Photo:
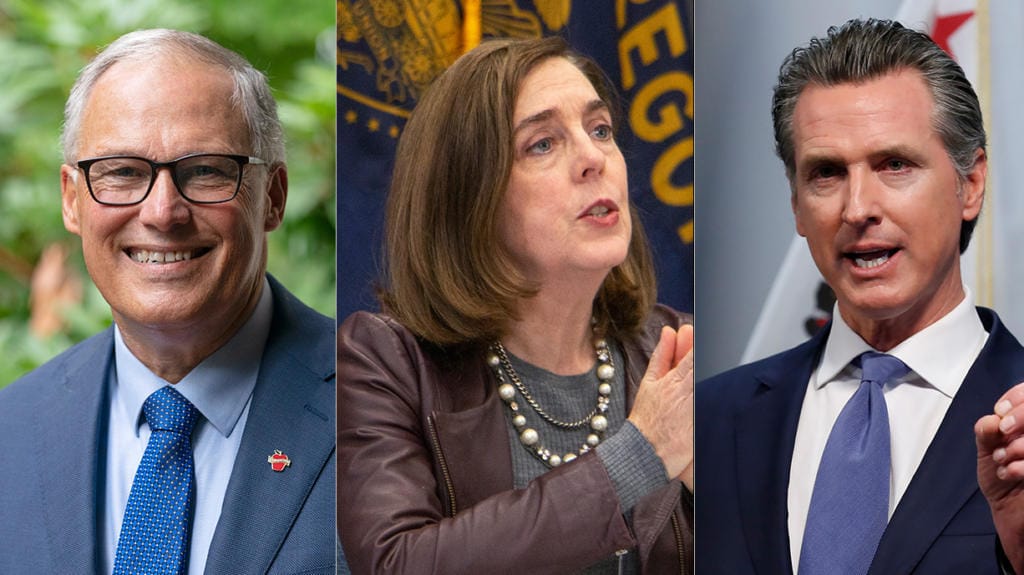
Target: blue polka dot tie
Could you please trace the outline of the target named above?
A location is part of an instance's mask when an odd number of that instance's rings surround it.
[[[902,361],[890,355],[867,351],[852,362],[862,368],[861,385],[839,414],[830,434],[821,459],[812,494],[801,550],[798,574],[803,575],[835,574],[862,575],[868,571],[888,520],[890,472],[890,438],[888,413],[882,389],[885,383],[905,376],[910,370]]]
[[[193,498],[193,460],[191,434],[198,414],[193,405],[171,386],[166,386],[148,396],[142,408],[151,431],[150,439],[134,478],[124,516],[115,557],[114,575],[148,575],[183,574],[187,572],[191,509]]]

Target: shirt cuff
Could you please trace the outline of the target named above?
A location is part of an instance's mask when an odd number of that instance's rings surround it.
[[[645,496],[668,483],[668,478],[663,464],[650,443],[630,421],[626,420],[618,432],[596,447],[597,454],[611,479],[623,511],[627,512]]]

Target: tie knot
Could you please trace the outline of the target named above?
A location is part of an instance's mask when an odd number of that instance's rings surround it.
[[[873,382],[882,385],[892,380],[905,376],[911,371],[909,367],[896,357],[891,355],[874,352],[866,352],[854,359],[854,364],[860,366],[862,370],[861,380]]]
[[[194,406],[183,396],[171,386],[166,386],[149,395],[142,407],[151,431],[167,431],[190,435],[197,418],[197,412]]]

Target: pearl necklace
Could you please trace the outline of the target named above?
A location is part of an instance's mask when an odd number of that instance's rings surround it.
[[[520,411],[520,406],[516,399],[517,391],[539,417],[550,424],[563,429],[579,429],[589,424],[590,431],[577,453],[585,454],[600,443],[608,426],[607,414],[612,388],[610,382],[616,373],[607,342],[603,339],[596,339],[595,352],[598,362],[597,374],[599,381],[597,403],[591,412],[579,420],[566,422],[556,419],[545,411],[529,392],[510,362],[506,350],[498,340],[490,346],[487,361],[497,378],[499,395],[511,411],[513,424],[518,433],[521,444],[532,454],[550,468],[572,461],[578,454],[570,452],[563,455],[553,453],[542,444],[538,432],[527,425],[526,417]]]

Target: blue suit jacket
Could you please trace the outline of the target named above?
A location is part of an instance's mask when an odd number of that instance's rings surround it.
[[[796,430],[808,380],[823,351],[828,328],[801,346],[700,382],[696,391],[696,567],[699,574],[792,574],[787,521],[787,491]],[[987,503],[977,486],[974,424],[979,417],[992,412],[995,401],[1010,387],[1024,378],[1024,349],[990,309],[977,308],[989,338],[963,382],[886,529],[869,571],[870,575],[914,574],[996,574],[995,533]]]
[[[335,322],[303,305],[271,277],[274,307],[272,324],[251,402],[250,411],[207,560],[206,573],[220,574],[297,573],[310,574],[335,573],[336,532],[335,523]],[[0,475],[0,573],[83,574],[98,572],[100,552],[98,531],[104,500],[108,374],[113,362],[113,327],[73,347],[0,392],[0,440],[11,459]],[[280,448],[293,462],[283,473],[272,472],[266,458]]]

